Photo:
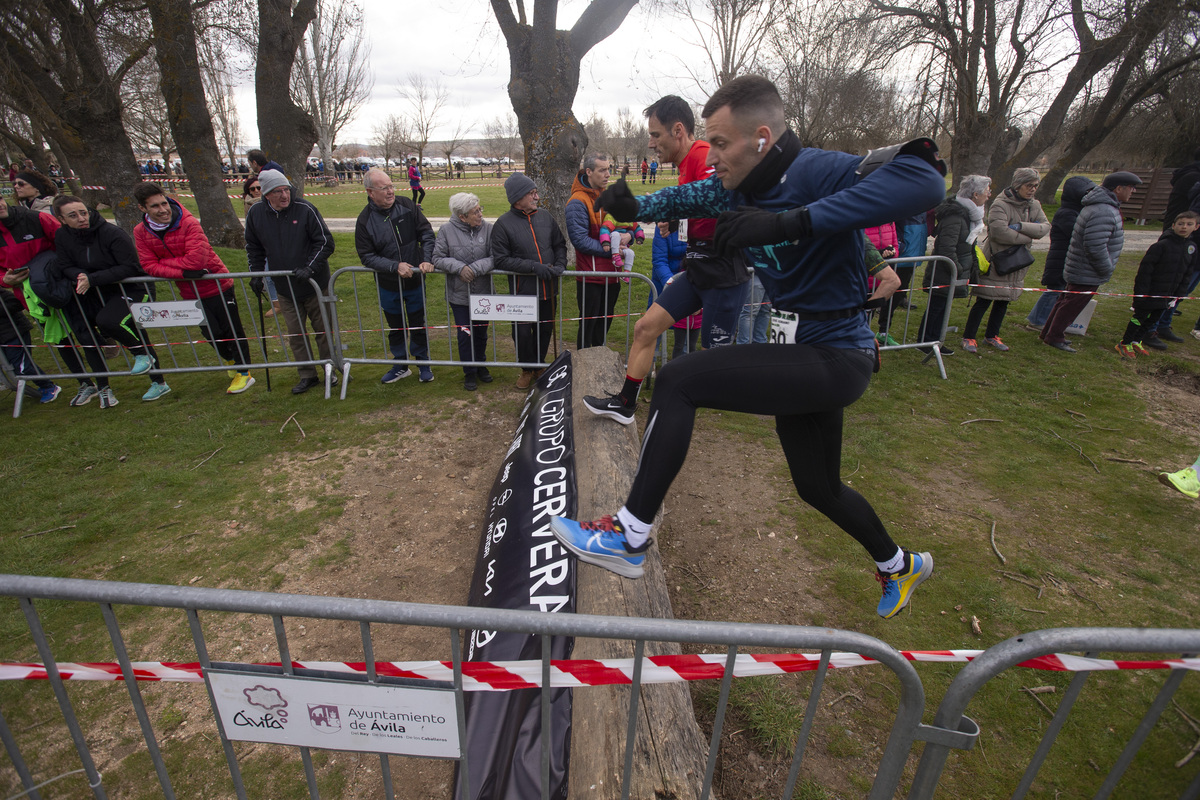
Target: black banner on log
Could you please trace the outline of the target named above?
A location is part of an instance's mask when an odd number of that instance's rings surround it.
[[[572,423],[571,358],[567,350],[541,375],[528,397],[514,436],[491,492],[468,602],[472,606],[573,613],[575,609],[575,561],[550,533],[551,516],[575,516],[577,502]],[[468,796],[462,794],[461,769],[456,769],[454,800],[502,800],[541,797],[541,689],[500,692],[467,692],[465,698],[467,735],[464,747],[470,776]],[[567,798],[571,716],[570,689],[551,689],[550,798]],[[467,661],[538,660],[542,655],[540,636],[479,630],[469,632],[465,655]],[[574,642],[570,637],[554,637],[551,658],[569,659]]]

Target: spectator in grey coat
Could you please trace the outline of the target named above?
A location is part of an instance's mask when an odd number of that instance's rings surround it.
[[[1123,247],[1123,219],[1120,206],[1132,196],[1135,187],[1143,183],[1135,174],[1125,171],[1118,171],[1106,176],[1101,185],[1088,193],[1083,200],[1083,207],[1075,223],[1064,266],[1064,276],[1067,283],[1066,290],[1058,299],[1042,331],[1041,340],[1047,344],[1068,353],[1077,352],[1065,338],[1064,333],[1086,306],[1099,287],[1111,278]]]
[[[433,262],[436,270],[446,274],[445,294],[452,313],[457,334],[459,358],[464,364],[464,390],[476,391],[478,380],[488,384],[493,380],[487,368],[474,366],[470,363],[485,361],[488,337],[488,321],[471,321],[469,304],[473,295],[494,294],[491,276],[493,262],[491,251],[492,224],[483,219],[483,212],[478,196],[462,191],[451,196],[448,202],[452,218],[440,228],[433,253]]]

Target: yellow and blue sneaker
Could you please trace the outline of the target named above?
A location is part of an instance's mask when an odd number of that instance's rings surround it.
[[[630,547],[620,523],[612,516],[605,516],[598,520],[590,522],[578,522],[561,517],[551,517],[551,530],[557,540],[580,560],[607,569],[626,578],[641,578],[644,571],[645,554],[654,541],[650,539],[639,548]]]
[[[890,618],[895,615],[907,605],[915,588],[933,574],[933,560],[930,553],[911,553],[905,549],[906,568],[896,573],[886,574],[876,571],[876,578],[882,586],[882,595],[877,611],[882,618]]]

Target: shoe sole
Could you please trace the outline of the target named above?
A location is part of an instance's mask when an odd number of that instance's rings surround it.
[[[632,414],[626,416],[614,411],[607,409],[597,409],[584,402],[585,407],[595,415],[598,416],[611,418],[624,425],[632,424],[635,420],[635,416]]]
[[[431,376],[428,378],[423,378],[423,377],[419,379],[419,382],[423,383],[432,382],[435,380],[435,376]]]
[[[227,390],[227,394],[239,394],[244,392],[257,383],[252,376],[247,382],[244,387],[236,391],[232,390]]]
[[[557,541],[579,560],[607,570],[623,577],[633,579],[642,578],[645,569],[640,565],[635,565],[618,556],[606,556],[581,550],[565,538],[565,534],[561,534],[556,526],[558,522],[556,517],[551,519],[551,530]]]
[[[1159,473],[1158,478],[1159,482],[1166,486],[1167,486],[1192,499],[1200,499],[1200,493],[1196,494],[1193,494],[1183,490],[1169,479],[1169,473]]]
[[[149,364],[145,369],[137,370],[136,368],[132,369],[129,374],[132,376],[135,376],[145,374],[151,371],[155,367],[155,363],[153,360],[149,362]]]
[[[400,374],[390,380],[386,379],[386,375],[382,380],[381,378],[381,383],[387,385],[393,384],[405,378],[410,377],[412,373],[409,372],[405,374]]]
[[[889,614],[882,618],[889,619],[895,616],[908,607],[910,601],[913,594],[918,587],[933,574],[933,559],[931,554],[927,553],[919,553],[922,559],[922,567],[914,582],[910,587],[906,596],[901,604]]]
[[[143,402],[152,402],[156,401],[160,399],[171,391],[170,387],[166,386],[164,390],[152,397],[142,397]]]
[[[99,395],[95,394],[92,394],[80,400],[77,396],[72,399],[69,404],[70,407],[81,407],[88,404]]]

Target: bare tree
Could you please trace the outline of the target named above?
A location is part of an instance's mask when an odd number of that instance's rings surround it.
[[[446,178],[452,177],[454,168],[454,154],[462,145],[466,136],[470,131],[470,127],[460,120],[452,134],[447,138],[440,142],[439,150],[447,162],[446,167]]]
[[[412,112],[409,118],[411,125],[411,148],[417,151],[418,163],[423,163],[425,149],[428,145],[439,116],[449,97],[449,92],[441,82],[436,80],[427,80],[421,73],[410,73],[405,87],[399,90],[399,94],[411,105]]]
[[[1011,155],[1021,134],[1014,126],[1019,116],[1033,112],[1042,83],[1063,59],[1061,41],[1064,26],[1057,0],[964,0],[950,5],[938,0],[912,0],[908,3],[870,0],[870,9],[863,20],[883,25],[897,48],[911,47],[931,53],[948,75],[948,82],[953,88],[953,145],[950,165],[955,176],[973,173],[995,175],[995,169]]]
[[[609,146],[615,150],[614,155],[623,163],[633,160],[636,168],[647,148],[648,136],[648,130],[640,115],[634,116],[628,107],[618,109],[616,124],[609,137]]]
[[[149,52],[149,40],[141,35],[146,23],[118,3],[96,2],[82,8],[69,0],[28,0],[9,7],[0,16],[0,87],[16,106],[41,128],[44,135],[38,138],[52,143],[94,182],[103,184],[118,223],[130,230],[139,218],[131,192],[140,179],[132,147],[121,117],[122,105],[119,88],[127,72]]]
[[[756,67],[758,53],[768,33],[781,17],[780,10],[787,4],[782,0],[662,0],[662,5],[666,10],[687,20],[696,34],[693,43],[703,50],[705,57],[704,68],[684,67],[692,80],[705,96],[733,78],[751,71]]]
[[[171,0],[147,0],[152,27],[154,48],[163,96],[166,101],[170,126],[206,234],[215,246],[240,247],[244,245],[243,228],[233,209],[220,168],[221,161],[211,117],[207,112],[207,103],[200,69],[195,22],[190,4]]]
[[[1062,138],[1064,123],[1073,109],[1079,114],[1079,121],[1039,189],[1038,197],[1044,202],[1052,199],[1060,181],[1085,156],[1115,130],[1122,120],[1147,98],[1166,89],[1179,75],[1200,61],[1200,47],[1197,43],[1197,7],[1186,0],[1143,0],[1137,3],[1084,9],[1081,0],[1072,0],[1070,18],[1078,45],[1073,64],[1046,111],[1021,148],[995,168],[993,177],[1005,183],[1017,167],[1027,165]]]
[[[503,172],[503,159],[512,160],[518,148],[519,138],[515,117],[510,113],[503,116],[499,116],[484,125],[483,151],[485,155],[498,161],[496,174],[500,176]]]
[[[199,40],[200,65],[208,107],[216,127],[217,136],[228,156],[231,172],[236,172],[237,162],[236,148],[242,137],[240,122],[234,91],[233,74],[223,50],[212,38],[203,37]]]
[[[143,59],[129,71],[121,87],[121,95],[124,106],[123,115],[124,125],[135,148],[145,153],[158,152],[165,164],[169,164],[171,155],[176,149],[170,126],[168,109],[160,85],[160,78],[156,65],[148,59]]]
[[[338,185],[332,157],[337,137],[345,126],[357,115],[370,93],[374,80],[369,68],[370,47],[363,35],[363,17],[361,9],[351,0],[318,0],[315,16],[300,46],[292,88],[293,101],[312,117],[324,166],[326,185]]]
[[[393,157],[402,156],[407,148],[411,135],[407,121],[401,116],[393,114],[383,119],[373,127],[372,143],[375,147],[379,156],[384,158],[389,167]]]
[[[561,217],[573,178],[587,145],[586,134],[571,109],[578,89],[581,59],[595,46],[616,31],[637,0],[590,0],[570,31],[557,30],[558,0],[538,0],[533,7],[533,20],[527,19],[523,0],[503,0],[490,0],[507,45],[510,58],[509,92],[524,144],[526,172],[539,186],[546,204],[556,216]]]
[[[611,149],[610,141],[610,129],[606,120],[599,114],[594,111],[583,125],[588,141],[587,149],[591,152],[609,154]]]
[[[303,178],[308,157],[317,139],[317,132],[313,118],[292,100],[289,90],[297,51],[309,24],[315,16],[317,0],[258,0],[258,38],[256,51],[255,88],[257,114],[261,148],[294,179],[297,197],[303,194]]]

